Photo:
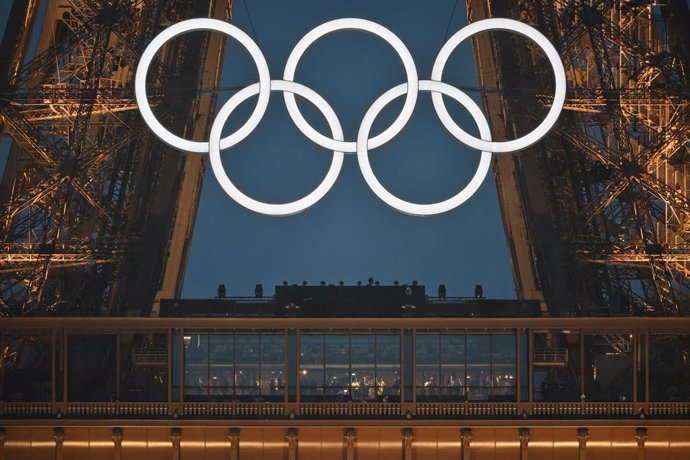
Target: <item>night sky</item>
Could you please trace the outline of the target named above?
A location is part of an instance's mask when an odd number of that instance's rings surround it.
[[[229,295],[252,295],[255,284],[263,283],[266,294],[285,280],[291,283],[355,283],[372,277],[384,284],[417,282],[427,285],[429,294],[434,294],[439,283],[446,284],[449,296],[473,295],[474,284],[482,284],[487,298],[515,298],[515,294],[496,191],[491,173],[480,189],[467,203],[445,215],[423,218],[404,215],[382,203],[363,181],[355,155],[348,155],[337,183],[321,202],[300,215],[283,218],[264,217],[243,209],[222,192],[209,168],[206,173],[183,294],[187,298],[213,297],[220,282],[226,284]],[[380,23],[402,38],[415,60],[420,79],[428,79],[436,55],[447,38],[466,24],[464,1],[438,0],[423,3],[409,0],[235,0],[233,23],[254,38],[266,56],[273,79],[280,79],[291,49],[306,32],[326,21],[344,17],[359,17]],[[429,93],[420,93],[414,115],[404,130],[391,143],[370,152],[370,162],[380,181],[393,193],[405,199],[425,203],[447,199],[466,185],[476,169],[480,153],[460,145],[443,127],[434,113]],[[337,112],[347,140],[354,140],[362,117],[373,101],[390,88],[406,81],[403,66],[392,48],[377,38],[361,32],[340,32],[326,37],[307,50],[297,69],[296,80],[319,92]],[[268,111],[256,131],[240,144],[222,154],[227,173],[243,191],[260,200],[284,202],[304,196],[320,182],[331,161],[331,153],[309,142],[294,126],[288,116],[281,93],[272,93]],[[221,102],[233,94],[232,89],[258,82],[255,67],[246,52],[230,39],[223,70]],[[477,81],[469,43],[460,46],[447,65],[443,81],[458,86],[476,88]],[[402,105],[402,97],[382,112],[372,130],[378,135],[397,115]],[[452,115],[465,130],[477,135],[475,124],[458,104],[447,102]],[[325,123],[313,106],[297,98],[302,111],[321,133],[328,133]],[[241,124],[253,109],[254,97],[242,106],[226,125],[229,132]],[[0,142],[0,172],[5,165],[8,141]],[[0,34],[4,31],[7,9],[0,10]],[[468,93],[478,101],[477,92]]]
[[[300,215],[279,218],[257,215],[235,204],[220,188],[208,166],[184,289],[184,298],[213,297],[219,282],[227,285],[229,295],[251,295],[255,284],[262,283],[267,293],[284,280],[293,283],[365,282],[370,276],[384,284],[417,280],[433,295],[439,283],[447,284],[448,295],[472,295],[475,284],[482,284],[488,298],[515,298],[515,294],[493,177],[488,178],[473,199],[445,215],[422,218],[402,214],[380,201],[363,181],[355,156],[348,155],[337,183],[320,203]],[[464,1],[440,0],[423,3],[407,0],[294,1],[235,0],[232,22],[253,37],[266,56],[273,79],[280,79],[291,49],[306,32],[326,21],[343,17],[359,17],[380,23],[398,35],[411,51],[421,79],[429,79],[435,57],[447,38],[467,23]],[[402,63],[390,45],[367,33],[347,31],[329,35],[308,49],[298,67],[295,80],[316,90],[331,104],[343,124],[346,140],[354,140],[362,117],[373,101],[390,88],[405,81]],[[467,184],[478,164],[479,153],[463,146],[447,133],[434,113],[429,93],[420,93],[415,113],[404,131],[388,144],[369,153],[372,166],[380,181],[392,192],[407,200],[427,203],[448,198]],[[260,200],[278,202],[294,200],[308,193],[320,182],[332,159],[328,151],[312,144],[295,127],[288,116],[281,93],[272,93],[269,109],[256,131],[240,144],[222,154],[227,173],[242,191]],[[221,85],[227,89],[258,82],[254,64],[234,40],[229,41]],[[477,87],[477,79],[469,43],[460,46],[447,66],[443,81],[459,86]],[[373,132],[380,133],[398,114],[403,102],[401,97],[378,117]],[[463,127],[476,135],[474,122],[459,105],[448,102],[452,114]],[[320,132],[328,133],[323,120],[306,100],[299,105]],[[227,124],[228,132],[240,125],[254,108],[251,98]]]

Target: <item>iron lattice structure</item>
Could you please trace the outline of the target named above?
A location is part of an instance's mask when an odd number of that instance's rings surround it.
[[[13,146],[0,189],[2,229],[0,237],[0,293],[5,314],[122,314],[126,308],[151,308],[164,271],[185,173],[191,162],[153,139],[136,110],[132,78],[141,52],[158,31],[185,18],[212,15],[229,18],[230,2],[219,0],[50,0],[42,14],[39,3],[32,0],[15,0],[2,46],[0,118],[4,133],[12,136]],[[187,36],[166,47],[149,73],[151,103],[172,130],[191,136],[195,131],[200,101],[195,92],[182,93],[174,88],[201,88],[209,37]],[[31,39],[38,41],[34,55],[28,56]],[[222,54],[209,58],[218,68]]]
[[[470,21],[492,16],[513,18],[534,25],[552,41],[562,56],[568,80],[566,107],[554,132],[538,145],[516,156],[499,158],[495,169],[520,294],[538,293],[552,313],[639,313],[673,315],[690,313],[690,15],[685,1],[571,0],[503,0],[486,2],[467,0]],[[524,88],[538,82],[554,81],[544,57],[518,37],[499,35],[475,38],[474,45],[482,84],[499,88],[495,95],[485,91],[483,98],[498,137],[513,137],[533,128],[551,102],[548,88],[539,88],[537,96]],[[519,196],[519,203],[509,201],[511,192]],[[522,237],[524,247],[522,261],[519,245]]]

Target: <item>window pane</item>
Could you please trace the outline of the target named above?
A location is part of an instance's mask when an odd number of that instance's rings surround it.
[[[2,395],[2,401],[25,401],[29,402],[50,401],[51,397],[51,337],[48,331],[40,333],[5,334],[2,338],[2,361],[0,365],[0,370],[3,374],[0,378],[0,395]]]
[[[509,334],[494,334],[491,336],[492,342],[492,379],[491,400],[496,401],[516,401],[516,350],[515,335]]]
[[[651,401],[690,401],[690,335],[658,335],[654,334],[650,336],[650,385],[649,392]]]
[[[260,394],[260,335],[253,335],[244,334],[235,336],[235,394],[241,397],[240,400],[252,400]]]
[[[465,372],[465,336],[454,334],[441,334],[441,378],[440,382],[441,386],[441,395],[443,400],[452,401],[459,401],[464,399],[465,392],[464,390],[466,377]]]
[[[419,400],[435,400],[439,395],[439,381],[440,353],[439,334],[416,334],[417,378],[416,376],[417,395]]]
[[[209,336],[206,334],[186,332],[183,337],[184,345],[185,370],[184,377],[184,395],[186,400],[195,401],[201,401],[206,400],[209,392],[209,356],[208,352]]]
[[[376,353],[377,357],[376,368],[376,391],[378,400],[387,401],[399,401],[400,391],[400,335],[378,335],[376,338]]]
[[[98,335],[72,335],[68,337],[68,401],[111,401],[115,399],[116,360],[116,336],[112,334],[102,334]]]
[[[167,360],[168,356],[167,343],[167,335],[159,333],[121,333],[120,338],[121,350],[120,401],[167,401]]]
[[[325,335],[325,394],[327,399],[332,400],[339,400],[351,396],[350,383],[350,347],[349,343],[350,339],[349,335]]]
[[[208,348],[209,352],[208,361],[208,391],[210,399],[215,400],[231,400],[233,395],[234,361],[234,334],[208,334]]]
[[[376,400],[375,363],[376,341],[374,335],[351,335],[351,361],[352,359],[351,374],[352,396],[353,400],[363,400],[372,401]]]
[[[260,391],[264,399],[276,401],[283,399],[285,381],[284,378],[284,361],[285,341],[283,335],[273,334],[265,334],[261,336],[261,370]]]
[[[585,392],[587,400],[596,401],[632,401],[633,382],[632,361],[632,339],[630,334],[609,334],[605,335],[585,335]]]
[[[322,400],[324,391],[324,336],[320,334],[300,335],[300,396],[303,400],[307,401]]]
[[[466,342],[467,363],[466,376],[466,392],[468,400],[488,400],[491,387],[491,336],[487,334],[483,335],[466,335]]]
[[[535,332],[533,336],[533,367],[533,397],[535,401],[562,402],[580,401],[581,389],[580,382],[579,333],[570,333],[570,331],[555,331]]]

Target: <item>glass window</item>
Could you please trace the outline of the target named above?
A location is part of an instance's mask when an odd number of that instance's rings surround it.
[[[26,332],[19,334],[3,334],[2,339],[2,362],[0,362],[0,394],[5,402],[15,401],[36,402],[51,400],[51,344],[52,340],[49,331],[32,333]]]
[[[377,398],[377,391],[375,370],[375,366],[376,339],[374,335],[351,335],[351,377],[352,399],[356,401],[375,401]]]
[[[120,355],[121,359],[120,388],[119,400],[124,401],[167,401],[167,335],[158,333],[120,333]]]
[[[421,401],[436,400],[439,395],[440,365],[440,335],[436,333],[418,333],[416,336],[416,375],[417,399]]]
[[[487,334],[482,335],[466,335],[466,354],[467,358],[466,379],[466,392],[468,400],[474,400],[485,401],[489,399],[490,392],[492,385],[491,358],[491,336]]]
[[[191,401],[232,401],[282,400],[284,392],[284,336],[280,334],[187,333],[184,337],[185,355],[185,399]]]
[[[116,365],[116,336],[112,334],[101,334],[97,335],[68,335],[68,401],[113,401],[115,397]]]
[[[554,331],[535,332],[533,336],[533,397],[535,401],[560,402],[570,402],[579,401],[581,396],[579,347],[581,334],[568,331]]]
[[[651,401],[662,401],[685,402],[690,401],[690,335],[672,335],[650,334],[650,384],[649,393]]]
[[[235,360],[236,364],[235,369],[235,395],[245,396],[240,399],[253,399],[248,397],[260,395],[260,339],[258,335],[235,335]]]
[[[230,334],[210,334],[208,337],[208,351],[209,355],[208,368],[208,395],[214,400],[229,400],[233,394],[234,362],[234,335]]]
[[[183,337],[185,352],[185,357],[184,389],[185,399],[191,401],[198,401],[205,400],[208,395],[209,379],[209,365],[208,344],[209,338],[208,334],[196,333],[186,333]]]
[[[389,334],[325,334],[310,334],[300,336],[300,376],[301,400],[306,401],[397,401],[400,396],[400,342],[399,335]]]
[[[284,389],[285,384],[284,365],[285,344],[284,335],[263,335],[261,345],[261,363],[260,392],[265,400],[279,401],[283,399]]]
[[[460,401],[464,399],[465,393],[465,382],[466,378],[465,369],[465,336],[454,334],[441,334],[440,340],[441,372],[441,394],[444,400],[451,401]]]
[[[342,400],[351,396],[351,391],[349,387],[350,381],[350,339],[349,335],[335,334],[325,335],[325,353],[324,357],[325,365],[325,396],[327,400]],[[354,396],[355,385],[353,385],[352,395]],[[359,386],[357,388],[357,395],[360,396]],[[353,375],[353,381],[357,377]],[[356,384],[361,386],[361,382]]]
[[[491,337],[492,342],[491,346],[492,354],[491,363],[492,367],[491,390],[490,400],[494,401],[516,401],[516,358],[515,335],[509,334],[493,334]]]
[[[306,401],[321,400],[324,392],[324,336],[320,334],[300,335],[300,397]]]
[[[585,391],[586,399],[590,401],[632,401],[633,389],[632,334],[603,334],[599,335],[585,335]]]
[[[400,335],[376,335],[376,386],[377,400],[391,402],[400,400]]]

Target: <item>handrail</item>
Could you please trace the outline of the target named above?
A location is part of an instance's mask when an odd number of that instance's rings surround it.
[[[395,402],[314,402],[294,403],[272,402],[233,402],[187,402],[183,403],[161,402],[75,402],[61,403],[39,402],[0,402],[0,418],[39,418],[52,419],[60,414],[74,418],[112,418],[153,419],[186,417],[191,418],[281,419],[299,417],[304,419],[317,418],[352,419],[361,418],[388,419],[416,417],[426,419],[454,419],[458,417],[469,418],[517,419],[527,416],[538,418],[564,417],[573,418],[628,418],[635,419],[645,414],[660,418],[690,418],[690,402],[658,402],[644,403],[622,402],[481,402],[477,401],[405,403]]]

